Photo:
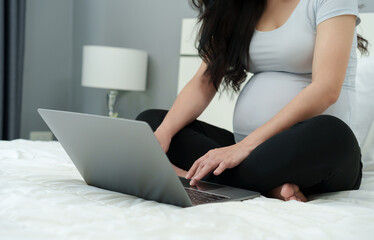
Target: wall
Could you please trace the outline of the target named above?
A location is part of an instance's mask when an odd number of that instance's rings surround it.
[[[195,12],[191,9],[187,0],[165,0],[161,1],[143,0],[28,0],[27,5],[25,54],[21,138],[29,138],[29,131],[48,131],[48,128],[37,113],[37,108],[46,108],[75,111],[103,115],[107,115],[106,98],[106,90],[102,89],[86,88],[81,86],[81,72],[82,50],[83,45],[92,44],[141,49],[149,53],[147,88],[146,92],[120,92],[116,106],[121,117],[135,118],[138,113],[149,108],[169,108],[176,97],[179,57],[181,22],[183,18],[196,16]]]
[[[188,17],[195,17],[196,13],[189,7],[188,0],[165,0],[161,1],[141,0],[75,0],[74,5],[74,17],[73,40],[74,51],[73,86],[73,99],[72,110],[76,111],[102,115],[107,115],[106,98],[107,90],[81,87],[81,78],[82,46],[91,44],[140,49],[149,53],[148,65],[147,91],[143,92],[136,92],[120,91],[116,106],[121,117],[133,119],[142,111],[149,108],[170,108],[176,96],[178,72],[181,26],[182,19]]]
[[[37,108],[52,108],[65,110],[69,108],[69,101],[72,93],[71,88],[72,68],[72,50],[73,0],[27,0],[26,21],[25,50],[22,108],[21,129],[21,138],[29,138],[29,131],[49,130],[37,112]]]

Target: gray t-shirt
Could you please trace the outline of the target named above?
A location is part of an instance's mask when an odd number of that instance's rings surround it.
[[[357,15],[356,26],[360,23],[357,0],[300,0],[290,17],[282,26],[272,31],[263,32],[255,30],[250,47],[250,61],[249,72],[254,74],[250,80],[243,88],[236,103],[233,121],[233,126],[236,143],[240,141],[257,128],[264,124],[272,118],[312,81],[312,67],[317,25],[330,18],[341,15]],[[350,125],[351,110],[355,88],[355,80],[357,61],[356,51],[357,47],[357,32],[355,31],[348,68],[340,96],[337,102],[329,107],[323,114],[329,114],[338,117]]]

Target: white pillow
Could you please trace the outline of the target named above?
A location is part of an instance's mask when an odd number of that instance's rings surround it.
[[[363,169],[367,171],[372,170],[374,171],[374,125],[373,120],[374,122],[374,57],[363,57],[358,59],[356,81],[356,91],[355,100],[353,106],[352,116],[351,127],[356,136],[361,148],[363,167]]]

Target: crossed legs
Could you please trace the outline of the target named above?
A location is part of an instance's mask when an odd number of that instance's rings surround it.
[[[258,146],[241,164],[234,168],[225,170],[220,176],[211,175],[206,176],[203,180],[237,187],[261,192],[265,196],[278,198],[284,200],[291,200],[306,201],[307,195],[318,193],[356,189],[360,187],[362,166],[360,149],[352,131],[344,122],[337,118],[329,115],[320,115],[295,124],[290,128],[274,136]],[[227,146],[235,144],[234,136],[230,131],[196,120],[177,133],[172,139],[168,153],[169,160],[175,165],[187,171],[197,159],[211,149]],[[161,123],[167,112],[166,110],[148,110],[138,115],[137,120],[147,121],[154,131]]]

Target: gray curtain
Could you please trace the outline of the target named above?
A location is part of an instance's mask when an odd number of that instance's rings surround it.
[[[25,21],[25,11],[26,5],[25,0],[0,0],[0,138],[3,140],[12,140],[20,137],[21,110],[22,94],[22,81],[23,71],[24,49]]]

